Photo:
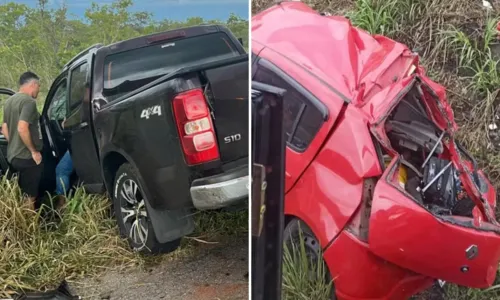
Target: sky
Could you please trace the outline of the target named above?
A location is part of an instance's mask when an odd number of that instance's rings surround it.
[[[165,19],[176,20],[184,20],[189,17],[194,16],[201,17],[205,19],[217,19],[224,20],[228,18],[231,12],[245,19],[248,19],[249,9],[248,0],[134,0],[134,5],[130,11],[147,11],[153,13],[154,19],[159,20]],[[112,0],[67,0],[65,1],[70,13],[83,18],[86,8],[89,8],[91,2],[103,4],[110,4]],[[23,3],[32,7],[37,6],[38,0],[16,0],[12,2]],[[63,0],[49,0],[49,8],[57,8]],[[0,0],[0,3],[11,2],[6,0]]]

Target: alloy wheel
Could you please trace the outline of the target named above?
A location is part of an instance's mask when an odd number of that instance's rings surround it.
[[[131,179],[126,179],[123,184],[120,191],[121,197],[121,209],[122,217],[126,230],[128,236],[135,245],[137,245],[136,250],[140,250],[146,247],[146,243],[148,238],[148,234],[147,211],[145,205],[144,198],[137,183]]]

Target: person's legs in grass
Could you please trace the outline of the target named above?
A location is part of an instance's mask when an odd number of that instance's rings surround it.
[[[43,168],[43,162],[37,165],[34,160],[30,159],[20,159],[14,158],[11,163],[14,168],[18,171],[18,181],[21,191],[27,198],[30,203],[30,208],[34,210],[35,208],[35,203],[38,196],[39,186],[41,179]]]
[[[73,171],[73,165],[70,153],[71,152],[67,151],[66,152],[59,162],[55,170],[56,174],[56,188],[57,200],[56,207],[60,208],[65,204],[66,200],[66,196],[70,186],[70,177]]]

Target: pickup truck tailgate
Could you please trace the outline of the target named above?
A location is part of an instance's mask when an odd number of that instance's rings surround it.
[[[248,109],[249,105],[248,98],[248,60],[242,62],[208,70],[205,74],[209,82],[212,96],[208,97],[213,110],[214,125],[216,131],[220,154],[220,158],[223,163],[233,161],[248,156]]]

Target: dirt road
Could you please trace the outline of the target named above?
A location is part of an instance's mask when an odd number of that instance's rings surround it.
[[[168,259],[161,257],[159,263],[152,262],[145,268],[130,269],[120,272],[109,272],[104,274],[100,278],[76,283],[70,283],[71,287],[84,299],[120,299],[124,300],[149,299],[153,300],[158,299],[186,300],[190,299],[205,300],[231,300],[248,299],[248,242],[246,234],[238,237],[232,237],[215,245],[200,244],[196,246],[195,253],[182,258]]]

